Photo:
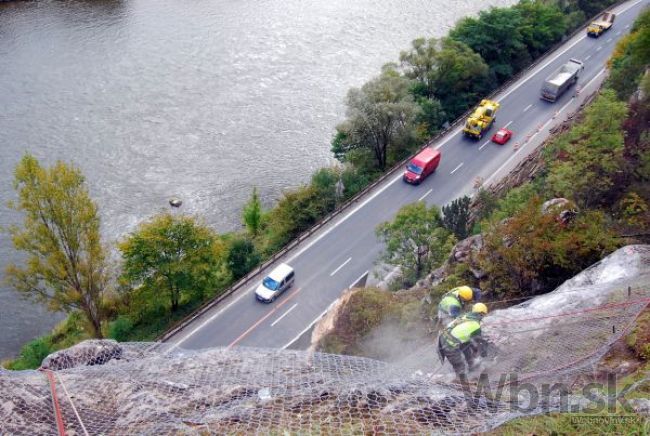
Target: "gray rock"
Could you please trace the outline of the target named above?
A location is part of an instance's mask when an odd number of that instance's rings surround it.
[[[47,356],[43,361],[41,365],[41,369],[49,369],[55,371],[72,368],[79,366],[89,366],[102,365],[113,359],[118,359],[122,357],[122,348],[115,340],[87,340],[67,349],[58,351]]]
[[[471,236],[457,243],[452,250],[451,259],[456,262],[465,263],[471,260],[472,253],[478,253],[482,249],[483,245],[483,238],[481,234],[477,235]]]

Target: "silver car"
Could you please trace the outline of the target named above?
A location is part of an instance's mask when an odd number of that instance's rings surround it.
[[[269,303],[273,301],[283,292],[288,289],[293,285],[295,278],[295,274],[293,268],[286,264],[282,263],[275,268],[271,273],[264,278],[262,282],[255,291],[256,299],[263,302]]]

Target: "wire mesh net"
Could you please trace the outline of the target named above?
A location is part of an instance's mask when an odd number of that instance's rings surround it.
[[[358,357],[290,350],[242,348],[217,348],[201,350],[185,350],[166,344],[89,341],[47,357],[40,371],[0,371],[0,434],[243,434],[463,434],[488,430],[514,418],[562,409],[559,394],[530,407],[519,407],[519,393],[497,396],[490,389],[509,375],[540,389],[543,383],[565,382],[572,390],[593,371],[594,365],[627,332],[650,299],[650,272],[647,267],[611,280],[596,276],[610,263],[592,268],[590,282],[579,275],[552,293],[511,308],[495,312],[484,320],[484,334],[493,346],[473,380],[464,384],[456,383],[450,366],[441,364],[435,354],[434,340],[397,364]],[[576,396],[570,397],[571,404],[584,400]],[[647,263],[647,249],[639,259]]]

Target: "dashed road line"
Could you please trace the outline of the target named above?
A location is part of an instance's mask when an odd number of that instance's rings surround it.
[[[591,56],[592,55],[589,55],[584,58],[585,61],[589,59]]]
[[[292,307],[288,309],[285,313],[275,320],[271,325],[272,328],[275,324],[276,324],[292,311],[298,304],[299,303],[295,303]]]
[[[429,189],[425,194],[418,199],[418,201],[421,201],[429,195],[432,191],[432,189]]]
[[[280,303],[276,307],[270,311],[251,326],[243,333],[227,346],[227,349],[231,348],[238,343],[244,338],[252,331],[263,322],[273,314],[286,303],[298,293],[302,289],[298,288],[292,294],[288,296]]]
[[[600,51],[602,48],[602,46],[600,46],[596,48],[596,51]]]
[[[351,261],[352,257],[350,257],[337,268],[330,274],[330,277],[334,276],[334,275],[348,263]]]
[[[612,41],[612,38],[610,38],[606,40],[606,43],[608,43]]]
[[[484,147],[489,143],[490,143],[490,140],[487,140],[486,142],[479,147],[479,151],[480,150]]]
[[[513,120],[509,121],[504,127],[505,128],[507,128],[511,123],[512,125]]]
[[[523,112],[525,112],[530,109],[533,105],[532,103],[530,104],[525,108],[524,107]]]
[[[450,174],[454,174],[454,172],[455,172],[462,167],[464,163],[462,162],[453,170],[452,170]]]

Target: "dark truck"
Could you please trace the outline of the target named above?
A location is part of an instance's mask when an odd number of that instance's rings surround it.
[[[548,101],[553,102],[557,100],[569,87],[577,82],[579,77],[580,72],[585,68],[581,61],[574,59],[570,59],[567,63],[562,66],[546,79],[542,86],[541,93],[541,98]]]

